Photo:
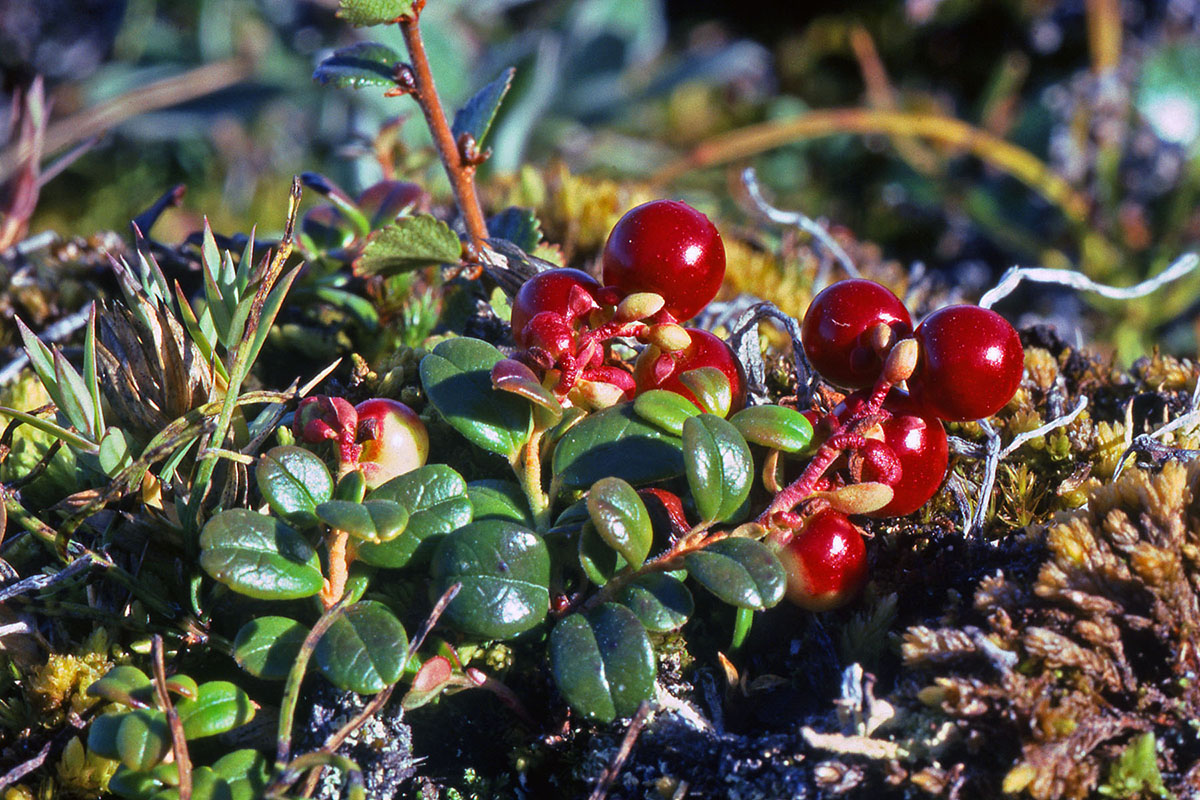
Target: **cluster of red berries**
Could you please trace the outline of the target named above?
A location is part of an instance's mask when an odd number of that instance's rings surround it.
[[[793,506],[814,493],[848,482],[836,469],[843,462],[850,482],[874,482],[891,487],[892,497],[886,504],[865,512],[875,517],[902,516],[917,510],[935,494],[945,476],[948,460],[947,436],[941,422],[981,419],[997,412],[1014,395],[1023,374],[1024,355],[1018,334],[1008,322],[991,310],[969,305],[952,306],[933,312],[914,331],[909,313],[900,300],[886,288],[871,281],[855,279],[838,282],[816,295],[807,312],[801,328],[802,346],[810,364],[829,383],[852,392],[830,414],[809,416],[824,441],[802,478],[782,493],[773,507],[787,520]],[[788,596],[804,607],[821,610],[841,604],[854,595],[866,580],[865,553],[861,533],[842,512],[827,508],[818,513],[793,517],[795,527],[781,552],[792,576]]]

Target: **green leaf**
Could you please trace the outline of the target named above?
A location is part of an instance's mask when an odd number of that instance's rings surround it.
[[[364,277],[379,275],[387,276],[445,263],[457,263],[461,260],[462,245],[458,237],[446,223],[430,215],[424,214],[401,218],[371,234],[353,266],[355,274]]]
[[[521,399],[493,389],[491,379],[492,367],[505,357],[495,347],[478,339],[462,337],[444,341],[422,359],[419,370],[423,386],[431,403],[448,423],[475,445],[510,459],[518,452],[529,436],[532,416],[529,404]]]
[[[360,503],[342,500],[329,500],[317,506],[317,513],[321,520],[331,527],[345,531],[355,538],[365,542],[378,544],[393,540],[403,532],[408,522],[408,513],[402,505],[393,501],[379,499]]]
[[[243,749],[226,754],[212,764],[212,770],[227,782],[230,788],[233,800],[255,800],[263,796],[270,779],[271,767],[267,759],[257,750]]]
[[[590,514],[587,508],[586,499],[581,499],[567,507],[555,520],[548,533],[553,535],[570,536],[578,534],[585,525],[590,523]],[[600,540],[599,544],[603,545],[604,541]]]
[[[616,600],[631,609],[647,629],[654,632],[669,632],[682,627],[694,612],[694,602],[691,593],[681,580],[663,573],[651,573],[638,578],[626,586]]]
[[[504,239],[514,244],[525,252],[532,252],[542,240],[541,224],[533,209],[511,206],[488,219],[487,224],[489,235],[494,238]]]
[[[701,405],[710,413],[722,418],[728,415],[732,402],[732,391],[729,380],[722,370],[716,367],[706,366],[687,371],[680,375],[680,380],[693,394]]]
[[[185,735],[190,740],[224,733],[248,722],[254,717],[255,710],[248,694],[233,683],[226,681],[210,681],[199,685],[199,696],[193,700],[183,700],[175,706],[183,726]]]
[[[206,766],[202,766],[194,769],[192,773],[192,800],[233,800],[232,788],[224,778],[217,774],[213,768]],[[178,800],[181,791],[176,787],[169,787],[155,794],[151,800]]]
[[[171,736],[165,714],[161,711],[148,709],[137,709],[123,715],[116,733],[115,741],[118,759],[131,770],[146,770],[158,764],[166,755],[170,748]]]
[[[642,701],[653,699],[655,692],[656,664],[652,647],[644,628],[632,611],[615,603],[607,603],[589,612],[572,614],[560,621],[551,634],[549,644],[552,671],[559,690],[570,705],[586,717],[604,723],[612,722],[615,718],[633,715]]]
[[[1135,102],[1137,110],[1161,139],[1193,152],[1200,137],[1200,102],[1198,98],[1200,66],[1200,46],[1193,40],[1181,38],[1176,42],[1155,48],[1142,61]]]
[[[313,74],[313,79],[323,85],[358,89],[370,86],[382,86],[391,88],[397,85],[395,69],[403,60],[399,53],[385,45],[372,42],[359,42],[351,46],[339,49],[319,64]]]
[[[132,463],[132,454],[128,443],[122,430],[113,426],[106,431],[100,441],[98,457],[101,469],[109,476],[114,476]]]
[[[656,425],[674,436],[681,436],[684,422],[691,417],[698,416],[701,412],[694,403],[675,392],[657,389],[639,393],[634,402],[634,411],[643,419]]]
[[[790,453],[803,452],[810,444],[813,432],[812,425],[802,413],[793,409],[777,405],[762,405],[744,409],[738,412],[729,420],[749,443],[755,444]]]
[[[520,396],[537,406],[546,410],[554,421],[561,419],[564,409],[552,392],[543,387],[536,375],[528,366],[514,359],[502,359],[493,366],[491,375],[493,388]]]
[[[631,404],[626,403],[591,414],[568,431],[554,450],[553,471],[568,488],[585,489],[603,477],[619,477],[634,485],[643,484],[678,476],[684,472],[682,441],[637,416]]]
[[[700,551],[692,552],[685,557],[685,564],[691,576],[722,601],[738,607],[760,609],[774,606],[783,598],[786,581],[785,571],[777,558],[766,545],[751,539],[740,537],[731,537],[719,541]]]
[[[514,636],[540,623],[549,610],[550,559],[547,548],[542,539],[523,527],[500,519],[473,523],[446,536],[434,555],[431,567],[434,597],[440,595],[456,583],[462,582],[462,589],[446,609],[446,618],[466,633],[490,639],[502,639]]]
[[[391,541],[380,544],[363,543],[359,546],[358,559],[368,564],[385,567],[401,567],[414,560],[419,563],[427,563],[442,536],[469,523],[472,518],[472,510],[465,482],[459,474],[449,467],[442,465],[427,465],[390,480],[372,492],[368,500],[389,500],[400,504],[408,513],[408,521],[403,535]]]
[[[109,794],[136,800],[142,800],[150,798],[165,787],[164,782],[153,771],[131,770],[123,765],[119,765],[112,775],[108,782],[107,790]],[[89,746],[89,751],[94,754],[101,755],[95,750]],[[108,758],[113,758],[116,756],[102,756]]]
[[[297,621],[281,616],[267,616],[253,619],[241,627],[236,636],[233,647],[233,658],[246,672],[261,679],[281,680],[287,677],[308,633],[308,629]]]
[[[178,695],[188,699],[196,699],[199,695],[199,687],[194,679],[184,674],[177,674],[167,678],[165,682],[168,692]]]
[[[500,76],[475,94],[455,115],[452,127],[453,138],[457,142],[463,134],[470,134],[478,145],[482,145],[503,100],[511,86],[516,70],[512,67],[507,67]]]
[[[625,559],[602,539],[589,518],[580,528],[578,542],[578,556],[580,565],[588,579],[598,586],[603,586],[619,572],[627,566]]]
[[[315,595],[322,589],[324,581],[317,553],[300,534],[278,520],[246,509],[232,509],[217,514],[203,528],[200,538],[200,564],[210,576],[237,592],[258,599],[293,599]]]
[[[361,27],[388,24],[413,13],[414,0],[340,0],[337,16],[343,19],[352,26]]]
[[[134,707],[144,707],[153,702],[155,694],[151,681],[140,669],[127,665],[112,667],[104,676],[88,685],[86,692],[87,696],[99,698],[111,702]]]
[[[58,390],[58,404],[60,409],[79,432],[93,439],[99,437],[99,432],[92,430],[95,412],[90,395],[82,378],[56,348],[53,352],[54,371]]]
[[[375,601],[363,601],[347,607],[338,617],[318,643],[314,655],[320,670],[335,686],[361,694],[373,694],[398,681],[403,673],[408,640],[404,627],[385,604]]]
[[[492,519],[510,521],[527,528],[533,528],[535,524],[523,491],[517,483],[498,479],[483,479],[467,483],[467,493],[473,510],[472,519],[477,522]]]
[[[739,432],[731,423],[713,414],[703,414],[685,421],[683,431],[683,445],[687,479],[698,511],[703,520],[710,523],[729,520],[738,512],[747,499],[753,480],[754,467],[749,448]]]
[[[587,498],[587,505],[590,517],[599,536],[636,569],[641,567],[650,551],[653,535],[650,517],[636,490],[626,482],[617,477],[599,479],[592,487]]]
[[[304,526],[315,524],[317,518],[315,512],[317,505],[330,499],[334,486],[333,479],[323,461],[309,450],[296,446],[278,446],[270,450],[261,457],[255,469],[255,477],[259,489],[274,513],[295,525]]]

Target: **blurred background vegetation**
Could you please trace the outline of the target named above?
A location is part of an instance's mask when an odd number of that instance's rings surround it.
[[[919,262],[974,298],[1006,267],[1015,264],[1079,268],[1096,279],[1126,285],[1159,271],[1200,237],[1200,37],[1200,5],[1193,0],[812,0],[804,3],[698,0],[430,0],[422,21],[439,87],[452,108],[511,64],[518,68],[514,89],[490,138],[485,177],[511,176],[523,165],[565,164],[572,173],[614,179],[638,192],[680,196],[741,227],[746,238],[769,251],[779,242],[779,231],[761,231],[739,203],[738,168],[752,162],[775,202],[851,232],[906,267]],[[77,236],[119,230],[175,183],[188,186],[182,208],[163,217],[155,236],[174,243],[200,227],[202,213],[225,233],[280,225],[291,174],[317,170],[355,192],[380,178],[376,135],[399,116],[400,173],[438,188],[442,180],[414,104],[375,93],[322,89],[310,80],[321,56],[361,35],[337,19],[334,0],[0,0],[0,68],[9,100],[42,75],[51,109],[44,164],[65,153],[77,158],[45,183],[30,228]],[[1000,308],[1020,322],[1047,320],[1132,356],[1159,342],[1172,351],[1194,354],[1199,281],[1192,278],[1143,301],[1113,307],[1044,289],[1016,296]],[[16,133],[0,153],[0,183],[14,176]],[[398,32],[376,29],[369,35],[401,50]],[[0,109],[0,135],[13,123],[15,105]]]

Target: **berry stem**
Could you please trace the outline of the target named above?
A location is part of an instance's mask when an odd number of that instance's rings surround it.
[[[546,429],[535,426],[528,441],[512,462],[512,467],[533,513],[536,531],[543,532],[549,529],[552,506],[550,497],[542,488],[542,467],[540,449],[541,441]]]
[[[329,561],[328,576],[320,594],[323,606],[327,611],[343,598],[348,577],[348,569],[352,556],[349,550],[349,533],[339,529],[332,529],[327,539]]]
[[[414,4],[412,14],[400,18],[399,23],[411,60],[415,86],[415,97],[421,109],[450,182],[467,231],[472,249],[477,252],[483,247],[488,234],[485,220],[474,182],[475,165],[467,163],[454,137],[436,89],[419,26],[419,16],[425,0],[419,0]]]

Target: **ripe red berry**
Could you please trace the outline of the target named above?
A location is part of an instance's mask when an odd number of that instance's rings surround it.
[[[1018,334],[1004,318],[991,310],[971,305],[959,305],[941,309],[927,316],[914,333],[920,347],[916,370],[908,381],[908,388],[914,400],[941,419],[952,421],[974,420],[992,416],[1010,400],[1018,387],[1023,373],[1024,355]]]
[[[777,552],[787,574],[786,597],[798,606],[813,611],[825,611],[844,605],[854,598],[866,582],[868,572],[865,545],[861,531],[843,514],[827,508],[810,518],[804,528]]]
[[[560,268],[538,273],[525,282],[518,291],[513,301],[511,320],[514,341],[521,347],[528,347],[529,343],[525,328],[532,318],[541,312],[551,312],[561,316],[567,324],[598,306],[594,298],[595,292],[600,289],[598,282],[586,273],[576,269]]]
[[[912,335],[911,317],[903,304],[891,291],[879,284],[865,279],[841,280],[829,286],[813,299],[804,317],[801,333],[803,349],[810,364],[828,382],[846,388],[857,389],[873,385],[881,373],[882,362],[871,341],[873,328],[882,323],[889,326],[898,340]]]
[[[725,271],[725,250],[717,229],[705,215],[681,201],[658,200],[636,207],[625,214],[612,229],[603,252],[603,282],[627,293],[652,292],[664,297],[666,310],[678,321],[687,320],[699,313],[718,293]]]
[[[428,454],[429,442],[426,428],[416,413],[403,403],[385,398],[372,398],[355,406],[358,422],[357,434],[361,449],[358,464],[365,477],[368,489],[373,489],[393,478],[424,465]]]
[[[664,389],[681,395],[703,409],[692,392],[680,381],[680,376],[687,371],[709,366],[719,368],[729,381],[732,399],[730,413],[740,410],[745,404],[745,375],[742,365],[726,342],[710,332],[700,329],[687,329],[692,341],[688,347],[678,353],[664,354],[652,363],[640,359],[635,369],[635,378],[638,393],[653,389]]]
[[[883,444],[889,448],[899,462],[901,471],[898,481],[892,483],[893,499],[885,506],[870,514],[875,517],[904,516],[917,510],[935,494],[944,479],[948,463],[948,443],[945,431],[940,421],[912,399],[908,394],[898,389],[891,389],[884,402],[882,409],[890,414],[880,424],[883,434]],[[842,420],[867,399],[868,392],[862,391],[850,396],[834,411]],[[863,480],[877,479],[866,474],[864,469]]]

